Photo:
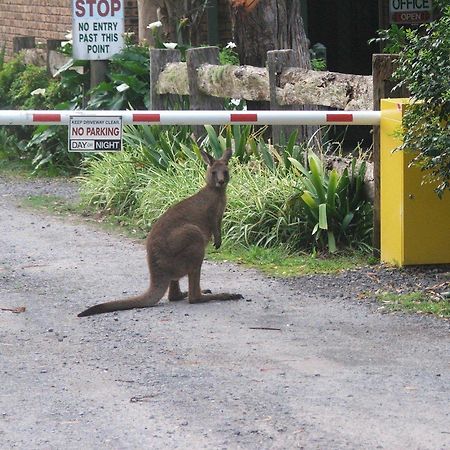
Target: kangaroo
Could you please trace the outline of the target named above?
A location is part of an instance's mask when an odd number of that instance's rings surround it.
[[[243,298],[240,294],[223,293],[213,294],[202,292],[200,286],[200,275],[206,247],[212,235],[214,245],[217,250],[221,245],[221,223],[226,204],[226,189],[229,179],[228,162],[232,154],[231,149],[227,149],[221,159],[216,160],[206,152],[201,151],[202,158],[208,166],[206,174],[206,184],[200,191],[169,208],[153,225],[146,241],[147,259],[150,275],[150,285],[147,291],[141,295],[120,300],[103,303],[93,306],[77,315],[81,317],[121,310],[150,307],[156,305],[168,289],[168,301],[178,301],[188,297],[189,303],[200,303],[215,300],[233,300]],[[179,279],[188,275],[188,292],[184,293],[180,290]]]

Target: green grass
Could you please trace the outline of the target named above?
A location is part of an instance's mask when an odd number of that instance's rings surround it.
[[[5,153],[0,150],[0,174],[9,176],[29,178],[33,170],[32,166],[30,161],[24,159],[7,157]]]
[[[422,292],[414,292],[406,294],[398,294],[386,292],[378,295],[377,300],[383,304],[389,311],[407,311],[425,314],[430,314],[444,318],[450,318],[450,303],[449,299],[437,299],[426,293]]]
[[[49,195],[33,195],[25,198],[21,201],[22,206],[36,209],[50,211],[48,212],[59,214],[66,214],[75,213],[80,211],[77,205],[67,202],[63,199],[61,197]]]
[[[244,265],[246,267],[255,268],[267,274],[283,278],[318,273],[334,273],[367,265],[372,263],[372,259],[369,255],[360,253],[350,253],[319,256],[305,253],[299,254],[292,254],[282,248],[277,247],[273,248],[265,248],[254,246],[249,248],[225,246],[216,252],[212,247],[208,252],[208,258],[213,260],[228,261],[235,263]]]
[[[34,170],[31,162],[29,159],[13,158],[0,150],[0,174],[16,178],[34,178],[36,177],[51,178],[68,175],[67,173],[54,167],[47,167]]]
[[[79,203],[74,203],[68,202],[63,198],[57,196],[45,195],[27,196],[22,200],[21,205],[26,208],[45,211],[58,216],[69,216],[81,218],[86,222],[95,224],[105,230],[112,232],[118,232],[132,238],[143,239],[147,236],[147,231],[139,228],[128,216],[116,216],[105,213],[99,213],[95,209]]]

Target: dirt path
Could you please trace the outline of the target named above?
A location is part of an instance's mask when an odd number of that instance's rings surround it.
[[[29,183],[15,185],[0,179],[0,308],[26,307],[25,313],[0,312],[0,448],[26,449],[271,449],[450,449],[450,322],[426,317],[381,314],[375,307],[344,298],[313,297],[299,281],[287,283],[225,264],[205,263],[202,287],[217,291],[224,288],[244,294],[244,301],[191,305],[184,302],[170,305],[165,299],[158,307],[79,319],[75,315],[88,305],[141,291],[148,284],[143,245],[70,220],[46,216],[17,206],[17,195],[52,191],[52,186]],[[71,195],[73,187],[67,186],[67,195]]]

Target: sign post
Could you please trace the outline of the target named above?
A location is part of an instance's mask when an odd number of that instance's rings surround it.
[[[73,42],[73,55],[74,59],[87,60],[107,60],[117,53],[120,52],[124,45],[124,0],[72,0],[73,30],[72,28]]]

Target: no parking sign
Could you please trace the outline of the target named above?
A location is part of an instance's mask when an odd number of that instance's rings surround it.
[[[69,123],[69,141],[68,148],[70,152],[89,152],[112,151],[120,151],[122,148],[122,116],[71,116]]]

